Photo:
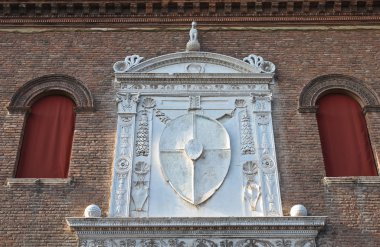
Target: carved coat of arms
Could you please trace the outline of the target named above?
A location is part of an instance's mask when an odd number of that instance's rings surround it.
[[[205,116],[191,113],[177,117],[177,118],[170,121],[164,129],[160,139],[160,160],[163,173],[172,188],[185,200],[195,205],[197,205],[209,199],[222,184],[228,172],[231,158],[230,141],[229,136],[222,124],[217,121]]]

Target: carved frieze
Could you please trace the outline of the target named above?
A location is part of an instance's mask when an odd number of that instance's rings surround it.
[[[312,239],[274,239],[257,239],[249,238],[251,239],[224,240],[219,243],[215,242],[220,239],[196,239],[192,240],[184,239],[137,239],[117,238],[112,239],[91,239],[81,240],[78,247],[316,247],[315,241]]]
[[[257,247],[268,246],[273,247],[315,247],[315,238],[319,230],[325,225],[326,217],[317,217],[251,217],[187,218],[70,218],[66,219],[71,229],[77,232],[79,240],[79,247],[99,246],[104,247],[106,246],[143,247],[147,246],[168,247]]]

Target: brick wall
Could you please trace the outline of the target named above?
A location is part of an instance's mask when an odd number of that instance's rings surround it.
[[[0,196],[2,203],[0,210],[0,246],[76,246],[75,236],[67,227],[64,217],[81,216],[85,207],[92,203],[98,204],[106,213],[110,194],[111,170],[116,131],[115,92],[112,83],[113,75],[112,64],[128,55],[137,54],[146,58],[184,50],[188,37],[188,29],[171,29],[152,27],[138,30],[138,25],[137,30],[119,29],[104,31],[95,31],[89,28],[32,28],[0,29],[0,52],[1,56],[0,77],[0,124],[2,128],[0,134]],[[292,205],[302,203],[308,208],[311,215],[329,216],[328,225],[320,235],[318,241],[320,246],[380,246],[380,183],[375,179],[362,182],[348,179],[336,182],[323,180],[325,174],[315,113],[298,113],[298,100],[303,87],[312,79],[325,74],[342,74],[356,77],[380,95],[380,69],[380,31],[375,27],[329,27],[315,26],[307,28],[288,27],[284,28],[253,28],[235,26],[222,31],[215,28],[200,28],[201,51],[214,52],[241,58],[253,53],[261,56],[277,65],[277,82],[273,87],[273,121],[281,184],[281,190],[284,214],[287,215]],[[58,185],[6,185],[6,179],[13,177],[24,120],[24,114],[9,114],[6,108],[12,96],[20,86],[30,80],[48,74],[64,74],[73,76],[83,82],[90,90],[94,98],[96,111],[78,113],[76,123],[70,170],[71,183]],[[366,115],[376,160],[380,144],[380,113],[372,112]]]

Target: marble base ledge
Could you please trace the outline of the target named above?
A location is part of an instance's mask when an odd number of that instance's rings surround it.
[[[238,218],[231,217],[219,218],[77,218],[71,217],[66,219],[68,226],[77,234],[78,240],[78,246],[83,247],[316,247],[315,239],[319,231],[324,227],[327,217],[266,217]]]
[[[7,185],[8,187],[19,186],[27,186],[48,185],[58,186],[61,185],[65,186],[67,185],[71,185],[75,181],[71,178],[7,178]]]

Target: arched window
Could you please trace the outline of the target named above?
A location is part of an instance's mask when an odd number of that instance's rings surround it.
[[[19,161],[16,173],[16,178],[66,178],[68,174],[75,120],[74,103],[70,98],[60,95],[50,95],[42,98],[33,103],[27,119],[20,153]]]
[[[319,107],[317,113],[317,118],[324,160],[327,177],[352,176],[376,176],[377,172],[368,133],[366,122],[361,107],[358,102],[348,95],[342,94],[333,93],[322,96],[318,99],[316,103]]]

